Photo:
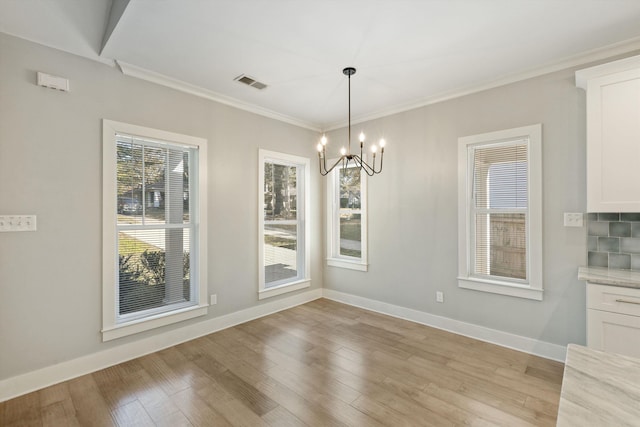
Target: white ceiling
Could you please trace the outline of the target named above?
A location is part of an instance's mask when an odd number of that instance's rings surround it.
[[[640,48],[640,0],[161,0],[0,0],[0,31],[103,62],[117,61],[126,64],[171,78],[174,86],[182,85],[216,99],[316,129],[329,129],[345,124],[347,111],[347,78],[340,72],[346,65],[358,68],[352,79],[352,113],[354,122],[395,112],[459,94],[589,60]],[[237,83],[232,79],[243,73],[269,85],[262,91]]]

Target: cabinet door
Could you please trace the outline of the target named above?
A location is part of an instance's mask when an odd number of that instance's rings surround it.
[[[592,212],[640,212],[640,137],[640,69],[634,69],[589,80],[587,94],[587,211]]]
[[[640,317],[601,311],[599,310],[587,309],[587,343],[588,347],[598,350],[640,358]]]

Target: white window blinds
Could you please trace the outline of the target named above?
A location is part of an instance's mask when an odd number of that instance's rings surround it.
[[[527,280],[527,252],[528,190],[528,140],[524,139],[494,144],[469,147],[472,152],[472,181],[471,204],[472,208],[471,223],[474,257],[473,274],[480,276],[496,276],[516,281]]]
[[[117,232],[118,268],[116,306],[118,321],[127,321],[198,304],[192,273],[197,271],[196,264],[197,257],[191,256],[195,247],[194,199],[190,196],[194,193],[190,177],[198,155],[197,148],[117,134],[116,139],[117,173]]]

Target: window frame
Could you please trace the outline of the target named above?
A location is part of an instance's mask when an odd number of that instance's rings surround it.
[[[258,156],[258,279],[258,296],[259,300],[310,287],[311,282],[310,271],[310,159],[304,157],[262,149],[259,149]],[[298,275],[291,280],[278,283],[273,286],[266,286],[265,277],[264,250],[264,228],[265,224],[264,213],[264,180],[265,164],[267,160],[278,164],[303,168],[302,173],[298,173],[298,179],[302,178],[302,186],[303,196],[299,197],[300,186],[297,184],[297,207],[298,243],[302,240],[302,244],[297,245],[297,266],[302,258],[304,265],[302,269],[298,268]],[[301,201],[303,202],[302,215],[299,214]],[[302,233],[299,232],[300,228],[304,229]]]
[[[207,174],[206,164],[207,154],[207,139],[185,135],[104,119],[103,124],[103,220],[102,240],[103,250],[102,274],[103,304],[102,340],[107,341],[168,325],[207,314],[208,307],[207,300],[207,196],[206,192]],[[117,133],[148,139],[163,141],[197,148],[197,173],[191,175],[198,178],[194,185],[194,193],[197,198],[190,221],[194,221],[195,244],[192,244],[196,252],[189,255],[198,258],[196,263],[197,269],[192,276],[195,304],[190,306],[148,315],[144,317],[130,316],[130,320],[119,320],[117,303],[118,293],[118,261],[117,188]]]
[[[368,272],[368,209],[367,174],[360,170],[360,183],[361,205],[360,209],[361,221],[361,258],[342,255],[340,253],[340,225],[339,174],[342,167],[338,166],[327,176],[327,186],[326,190],[327,198],[326,206],[327,230],[327,265],[329,266]],[[350,164],[348,168],[356,168],[356,164]]]
[[[542,232],[542,124],[532,125],[458,138],[458,286],[462,288],[541,301],[543,297]],[[514,142],[520,140],[525,140],[528,147],[527,172],[528,198],[525,227],[527,244],[526,250],[527,280],[507,279],[501,280],[499,276],[483,277],[474,276],[472,266],[475,262],[473,228],[470,222],[474,220],[472,203],[473,179],[473,148]]]

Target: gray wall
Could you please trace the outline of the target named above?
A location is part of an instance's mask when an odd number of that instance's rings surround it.
[[[0,214],[38,214],[37,233],[1,233],[0,243],[0,380],[53,364],[260,304],[257,300],[257,147],[310,157],[312,161],[312,289],[320,286],[561,345],[585,342],[585,284],[576,280],[578,266],[586,264],[586,230],[562,226],[562,213],[585,211],[585,93],[574,85],[573,70],[558,72],[372,121],[355,127],[364,129],[371,141],[382,135],[388,139],[384,173],[369,180],[369,271],[365,273],[324,266],[324,183],[315,171],[316,133],[125,76],[108,66],[0,34]],[[101,118],[115,120],[207,138],[209,142],[209,293],[218,293],[218,303],[206,317],[102,344],[101,338]],[[544,259],[544,301],[538,302],[457,288],[457,139],[461,136],[533,124],[543,123]],[[70,78],[71,93],[62,93],[35,86],[36,70]],[[329,134],[336,147],[345,134],[343,129]],[[445,292],[445,304],[435,303],[435,290]]]
[[[561,345],[585,342],[585,286],[577,278],[577,267],[585,264],[586,233],[584,228],[563,228],[563,212],[584,212],[586,204],[585,169],[585,92],[575,87],[573,70],[567,70],[473,94],[354,126],[357,132],[363,129],[371,141],[384,134],[388,142],[383,173],[369,179],[369,271],[365,273],[325,266],[325,287],[331,289]],[[457,288],[457,139],[463,136],[528,125],[543,123],[543,218],[544,300],[540,302]],[[333,142],[346,137],[342,129],[328,135]],[[437,289],[444,292],[445,302],[441,304],[434,302]]]
[[[38,232],[0,233],[0,380],[85,355],[266,302],[257,300],[257,177],[258,147],[315,158],[316,133],[122,75],[117,69],[12,37],[0,33],[0,214],[37,214]],[[101,122],[103,118],[202,137],[208,139],[209,249],[209,293],[218,293],[218,302],[205,317],[106,343],[101,342],[102,297],[101,290],[101,145]],[[312,258],[311,262],[312,289],[320,287],[323,282],[322,186],[319,174],[312,174]],[[36,70],[66,77],[71,81],[71,92],[65,93],[35,86]]]

